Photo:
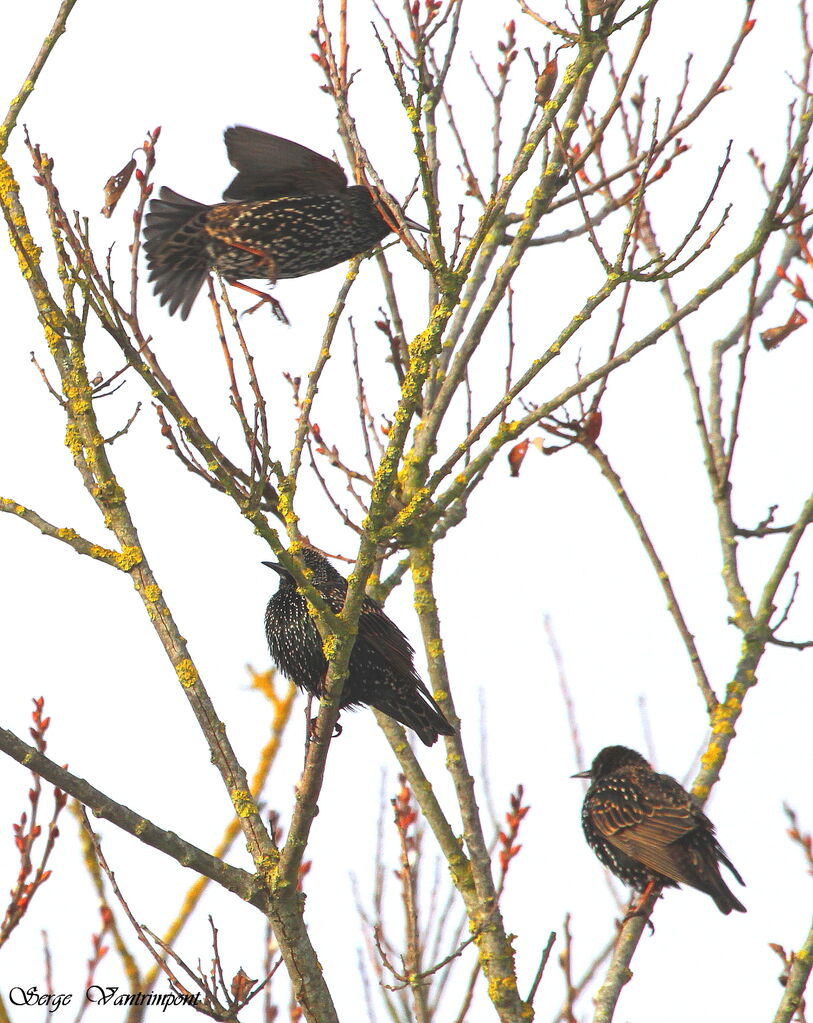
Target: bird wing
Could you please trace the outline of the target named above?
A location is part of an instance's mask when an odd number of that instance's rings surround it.
[[[725,852],[718,842],[715,839],[714,845],[718,859],[726,866],[741,885],[745,886],[745,883],[742,877]]]
[[[418,676],[413,663],[414,650],[406,636],[389,618],[379,604],[369,596],[363,596],[358,627],[358,641],[370,647],[401,677],[411,679],[423,693],[429,696],[428,691]],[[342,576],[327,562],[321,559],[324,563],[319,569],[328,576],[319,582],[318,587],[334,614],[339,614],[343,609],[347,593],[347,580]]]
[[[414,649],[405,635],[385,613],[379,604],[370,597],[365,596],[362,602],[357,636],[379,653],[385,661],[393,667],[399,675],[411,678],[419,684],[420,688],[427,692],[416,671],[413,663]],[[321,590],[333,612],[337,614],[341,612],[346,598],[347,590],[347,581],[337,573],[335,579]]]
[[[227,201],[253,201],[302,195],[339,194],[347,188],[347,180],[344,171],[336,162],[294,142],[245,126],[233,126],[225,130],[224,138],[230,163],[239,171],[222,196]]]
[[[679,785],[676,792],[671,786],[659,786],[659,791],[650,799],[636,785],[614,780],[606,801],[599,796],[591,806],[591,816],[596,826],[608,842],[649,869],[677,881],[686,880],[673,845],[698,827],[698,811]]]
[[[427,692],[415,669],[413,661],[414,650],[406,636],[384,612],[378,603],[371,598],[365,596],[362,605],[359,627],[359,634],[363,636],[366,642],[384,657],[384,658],[400,675],[414,679],[423,691]]]

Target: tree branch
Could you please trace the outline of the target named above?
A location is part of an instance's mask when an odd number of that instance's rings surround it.
[[[268,896],[255,877],[244,870],[233,867],[182,839],[172,832],[165,831],[122,804],[118,803],[83,779],[70,773],[4,728],[0,728],[0,750],[29,770],[37,774],[90,808],[96,816],[107,820],[145,844],[166,854],[183,866],[202,874],[264,912],[268,911]]]

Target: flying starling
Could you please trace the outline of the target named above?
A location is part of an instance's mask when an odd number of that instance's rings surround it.
[[[413,663],[414,650],[405,636],[373,599],[365,597],[362,604],[357,635],[350,657],[348,673],[341,695],[340,708],[370,705],[415,731],[424,744],[431,747],[440,735],[453,735],[454,731],[417,673]],[[265,628],[271,654],[282,673],[301,688],[317,698],[321,696],[328,666],[317,629],[294,579],[282,565],[274,562],[262,562],[280,575],[280,587],[268,603],[265,616]],[[300,559],[312,572],[311,582],[322,595],[334,613],[342,611],[347,591],[347,581],[321,554],[311,548],[303,547],[297,552]]]
[[[590,770],[573,776],[592,780],[582,807],[582,825],[589,845],[603,864],[625,884],[641,892],[651,887],[676,887],[684,883],[709,895],[723,914],[746,909],[727,887],[720,874],[719,863],[724,863],[741,885],[745,883],[716,840],[714,826],[696,804],[692,796],[671,776],[656,773],[639,753],[622,746],[609,746],[595,757]]]
[[[357,185],[348,187],[345,173],[337,163],[294,142],[244,126],[229,127],[224,134],[229,161],[239,171],[223,195],[225,202],[209,206],[187,198],[163,186],[146,215],[145,249],[150,278],[162,306],[168,304],[170,315],[179,310],[185,320],[209,271],[216,269],[231,283],[274,303],[269,295],[237,282],[242,279],[266,279],[270,282],[307,275],[333,266],[376,246],[394,227],[394,219],[385,220],[368,188]],[[421,229],[420,225],[407,221],[412,228]]]

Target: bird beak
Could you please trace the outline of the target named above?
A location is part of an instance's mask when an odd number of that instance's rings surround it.
[[[287,570],[280,564],[274,562],[264,561],[263,560],[262,564],[267,567],[268,567],[276,572],[281,575],[287,574]]]
[[[569,777],[576,779],[585,779],[590,780],[592,777],[592,773],[589,769],[572,775]]]
[[[404,221],[407,227],[408,227],[412,230],[417,231],[424,233],[429,233],[429,229],[425,226],[405,216]]]

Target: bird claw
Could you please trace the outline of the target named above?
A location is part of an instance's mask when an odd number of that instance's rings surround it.
[[[624,926],[628,922],[636,917],[645,916],[642,906],[638,905],[629,909],[623,918],[618,924],[618,930],[620,931]],[[655,928],[652,920],[648,918],[644,921],[650,930],[650,934],[655,934]]]
[[[285,325],[291,325],[280,302],[266,292],[261,291],[232,278],[227,278],[228,282],[233,286],[249,293],[259,298],[259,301],[241,314],[242,317],[253,313],[262,306],[266,304],[270,304],[274,315],[279,321]]]
[[[638,916],[645,916],[645,911],[651,895],[655,890],[656,886],[654,882],[649,881],[638,899],[632,901],[620,925],[622,927],[630,920]],[[650,928],[651,934],[654,934],[655,929],[651,919],[647,919],[646,922]],[[661,893],[658,891],[653,902],[660,898]]]
[[[290,326],[290,322],[280,302],[270,295],[263,295],[260,300],[241,314],[243,317],[253,313],[262,306],[268,303],[272,308],[272,312],[276,319],[284,325]]]
[[[309,742],[320,742],[316,734],[316,728],[318,717],[314,716],[309,720],[308,739]],[[342,734],[343,728],[341,724],[337,721],[334,726],[332,738],[336,738]]]

